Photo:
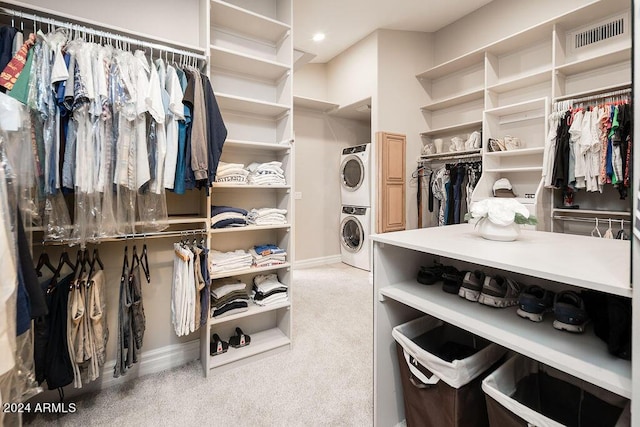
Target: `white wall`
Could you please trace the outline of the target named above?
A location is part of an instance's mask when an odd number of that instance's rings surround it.
[[[416,160],[421,151],[422,143],[420,132],[425,131],[425,124],[420,107],[427,102],[425,90],[415,77],[415,75],[431,66],[432,48],[432,37],[429,33],[386,30],[378,30],[378,101],[376,105],[378,113],[377,128],[381,131],[405,134],[407,138],[406,157],[406,172],[407,192],[406,197],[407,229],[417,228],[417,207],[416,200],[417,182],[410,177],[417,165]]]
[[[377,32],[373,33],[338,55],[327,64],[327,78],[328,100],[343,106],[371,97],[376,98],[377,80],[378,76],[377,69]]]
[[[294,79],[293,92],[295,96],[298,96],[328,101],[327,64],[308,63],[294,73]]]
[[[576,9],[598,1],[599,0],[537,0],[533,1],[521,0],[494,0],[481,8],[434,33],[434,64],[438,64],[460,56],[518,32]]]
[[[341,159],[341,150],[346,146],[367,142],[370,136],[370,127],[361,122],[333,117],[319,112],[298,108],[294,108],[294,124],[296,153],[296,163],[295,192],[302,192],[302,199],[295,201],[295,262],[340,255],[339,222],[341,205],[340,194],[339,167]]]
[[[199,0],[156,0],[152,2],[142,1],[114,0],[105,1],[89,0],[22,0],[23,3],[55,11],[60,14],[66,14],[104,24],[120,27],[130,31],[147,34],[156,37],[176,42],[195,46],[199,45],[200,29]]]

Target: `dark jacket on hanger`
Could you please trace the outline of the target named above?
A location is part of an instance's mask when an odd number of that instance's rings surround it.
[[[209,78],[201,73],[201,75],[207,113],[206,114],[208,152],[208,185],[211,185],[214,181],[222,152],[223,146],[227,136],[227,130],[224,124],[211,84]]]
[[[18,31],[16,28],[9,26],[2,26],[0,29],[0,72],[3,71],[12,58],[13,54],[13,41],[15,36]]]

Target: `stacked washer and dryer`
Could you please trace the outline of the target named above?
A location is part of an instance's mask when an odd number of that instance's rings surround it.
[[[370,149],[370,144],[364,144],[344,148],[342,152],[340,167],[341,199],[340,237],[342,262],[358,268],[370,271],[370,246],[369,237],[371,229],[371,203],[370,184],[371,180]]]

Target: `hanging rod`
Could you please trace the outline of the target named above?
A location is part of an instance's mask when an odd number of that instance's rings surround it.
[[[552,219],[557,219],[565,221],[595,223],[597,219],[599,224],[607,225],[609,222],[619,224],[623,227],[626,223],[628,226],[631,222],[628,220],[622,219],[604,218],[594,218],[596,217],[590,218],[582,217],[564,216],[553,216]]]
[[[147,239],[184,237],[189,236],[206,234],[208,230],[204,229],[195,229],[178,231],[160,232],[138,233],[125,234],[88,239],[83,246],[87,244],[97,244],[105,242],[117,242],[131,240]],[[82,243],[75,239],[58,239],[56,240],[44,240],[40,243],[44,246],[76,246]]]
[[[64,21],[31,13],[5,7],[0,7],[0,13],[26,20],[43,23],[57,27],[67,28],[73,31],[78,31],[88,35],[92,35],[126,43],[133,45],[175,54],[200,60],[206,61],[207,57],[204,55],[184,49],[177,48],[128,36],[123,35],[108,31],[98,30],[94,28],[79,24]]]
[[[599,100],[610,97],[614,97],[629,94],[633,91],[628,85],[624,85],[617,88],[609,88],[604,92],[596,92],[590,95],[585,96],[578,98],[572,98],[572,96],[568,96],[560,97],[555,98],[555,103],[560,102],[569,102],[576,103],[595,100]]]

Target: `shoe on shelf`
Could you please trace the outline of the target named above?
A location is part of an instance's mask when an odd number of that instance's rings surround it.
[[[449,293],[454,294],[458,294],[460,288],[463,281],[464,273],[459,271],[454,267],[450,266],[445,266],[442,275],[443,284],[442,287],[443,291]]]
[[[480,296],[485,279],[485,273],[479,270],[476,270],[472,272],[470,271],[465,274],[461,285],[458,292],[459,296],[473,302],[477,302]]]
[[[502,308],[512,306],[518,304],[518,297],[522,288],[516,281],[503,276],[497,275],[493,277],[486,276],[484,282],[478,301],[479,303],[490,306]]]
[[[417,281],[422,284],[427,285],[432,285],[441,280],[444,269],[444,266],[437,264],[430,267],[425,266],[421,266],[417,276]]]
[[[229,343],[221,340],[218,334],[213,334],[210,344],[210,355],[213,356],[221,354],[226,353],[229,347]]]
[[[564,330],[569,332],[580,333],[584,332],[588,317],[583,299],[580,295],[572,291],[564,291],[556,294],[553,307],[555,319],[553,323],[553,327],[559,330]]]
[[[517,137],[513,137],[509,135],[508,135],[504,137],[504,148],[505,150],[510,151],[518,149],[522,147],[522,143],[520,139]]]
[[[527,287],[519,296],[518,301],[518,307],[517,314],[521,317],[528,319],[535,322],[541,322],[545,313],[553,310],[554,297],[555,293],[536,285]]]
[[[237,334],[229,338],[229,345],[230,345],[235,348],[238,348],[243,347],[250,344],[251,343],[251,339],[249,335],[245,335],[242,330],[238,327],[237,326],[235,330]]]
[[[502,139],[489,138],[488,141],[488,150],[489,152],[493,152],[506,151],[506,148],[504,143]]]
[[[473,131],[465,142],[465,148],[466,150],[470,150],[479,149],[481,144],[480,143],[480,132],[476,131]]]

